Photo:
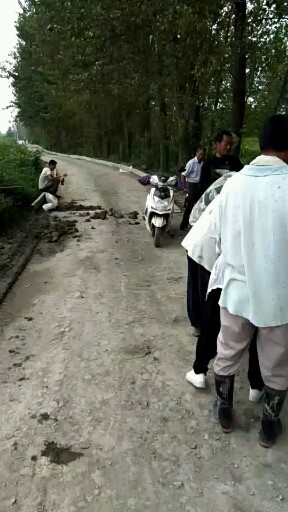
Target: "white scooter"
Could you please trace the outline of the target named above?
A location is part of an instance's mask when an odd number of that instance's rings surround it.
[[[155,175],[150,178],[151,189],[147,197],[144,215],[144,219],[146,222],[146,226],[148,230],[154,238],[154,245],[158,248],[161,244],[161,237],[165,231],[166,232],[170,233],[170,230],[173,216],[174,206],[174,192],[173,187],[175,187],[178,178],[174,176],[169,178],[161,177]]]

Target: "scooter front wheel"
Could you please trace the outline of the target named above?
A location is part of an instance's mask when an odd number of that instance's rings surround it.
[[[155,227],[154,244],[155,247],[158,248],[161,246],[161,227]]]

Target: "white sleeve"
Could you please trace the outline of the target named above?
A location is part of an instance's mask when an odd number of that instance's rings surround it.
[[[194,159],[191,160],[186,164],[185,171],[181,174],[186,177],[190,174],[193,173],[194,169],[195,162]]]
[[[190,257],[195,261],[211,272],[213,266],[219,255],[216,246],[218,238],[218,212],[220,195],[218,195],[206,209],[194,225],[187,236],[182,243],[183,247],[187,250]]]
[[[216,243],[216,251],[219,257],[222,253],[221,244],[221,227],[222,207],[223,195],[220,191],[219,198],[217,206],[217,209],[215,209],[215,223]]]

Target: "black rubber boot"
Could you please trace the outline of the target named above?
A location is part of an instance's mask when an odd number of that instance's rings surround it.
[[[233,425],[233,401],[234,387],[235,375],[229,376],[220,376],[215,373],[215,385],[217,396],[214,406],[214,410],[216,418],[219,422],[223,432],[226,433],[231,433]]]
[[[284,404],[287,391],[280,391],[265,387],[264,401],[263,414],[261,425],[261,430],[259,436],[259,443],[262,447],[267,448],[271,448],[275,443],[278,437],[282,432],[282,423],[279,417]]]

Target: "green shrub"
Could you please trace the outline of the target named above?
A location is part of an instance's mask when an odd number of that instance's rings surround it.
[[[13,201],[12,198],[8,197],[4,197],[6,196],[0,194],[0,212],[5,210],[13,205]]]
[[[0,194],[0,232],[9,224],[15,214],[16,207],[12,198],[8,197],[4,197],[6,196]]]
[[[37,197],[38,189],[38,181],[41,168],[41,160],[40,153],[36,153],[31,151],[27,148],[18,144],[12,140],[2,139],[0,142],[0,225],[2,226],[13,220],[17,213],[17,206],[22,205],[29,205]]]
[[[12,187],[10,191],[9,189],[2,190],[6,197],[11,196],[15,197],[22,202],[28,202],[34,199],[37,194],[39,174],[41,169],[41,161],[40,154],[30,151],[24,146],[19,145],[13,141],[0,140],[0,187]],[[20,187],[14,189],[13,187]]]

